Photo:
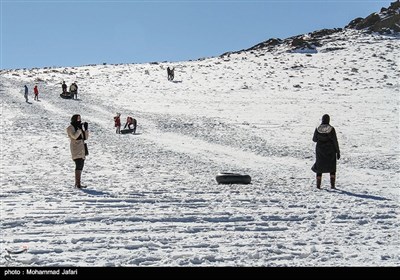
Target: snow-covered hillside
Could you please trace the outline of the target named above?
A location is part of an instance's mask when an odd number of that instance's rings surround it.
[[[354,30],[345,30],[323,38],[323,44],[314,54],[290,53],[285,45],[278,45],[270,52],[260,49],[190,62],[85,66],[67,68],[21,69],[1,72],[1,215],[0,266],[344,266],[400,266],[399,219],[399,71],[400,37],[367,34]],[[310,169],[314,161],[313,131],[327,112],[337,132],[342,158],[338,161],[337,190],[330,190],[328,174],[323,175],[322,190],[315,189],[315,174]],[[90,153],[85,163],[82,180],[89,188],[82,190],[74,189],[74,164],[70,156],[69,141],[65,131],[72,115],[78,113],[88,122],[91,136],[88,142]],[[253,178],[251,185],[218,185],[214,178],[219,171],[230,171],[248,174]],[[138,120],[138,135],[117,135],[113,126],[113,115],[121,112],[123,122],[129,114]],[[78,101],[60,99],[62,80],[69,84],[76,80],[80,91]],[[18,249],[24,246],[28,248],[26,253],[8,256],[4,248]],[[175,67],[175,81],[167,81],[167,66]],[[23,92],[24,83],[30,88],[30,104],[25,103]],[[33,101],[32,89],[37,82],[40,102]]]

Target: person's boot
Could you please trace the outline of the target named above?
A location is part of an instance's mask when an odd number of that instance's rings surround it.
[[[336,189],[335,184],[335,178],[336,180],[335,175],[331,175],[330,177],[331,189]]]
[[[78,188],[86,188],[86,186],[83,186],[81,183],[81,178],[82,170],[75,170],[75,187]]]
[[[81,170],[75,170],[75,186],[76,188],[80,188],[81,184]]]
[[[322,189],[321,188],[322,177],[321,176],[317,176],[316,178],[317,186],[318,189]]]

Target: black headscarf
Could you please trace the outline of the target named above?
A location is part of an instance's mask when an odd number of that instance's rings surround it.
[[[328,114],[324,114],[326,115],[323,115],[322,120],[322,124],[329,124],[330,120],[330,116]]]
[[[80,117],[80,115],[78,114],[76,114],[72,116],[71,119],[71,125],[73,125],[76,131],[79,128],[81,128],[81,121],[78,121],[78,117]]]

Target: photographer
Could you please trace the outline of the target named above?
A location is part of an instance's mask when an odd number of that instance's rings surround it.
[[[66,128],[67,134],[70,139],[70,144],[71,156],[75,163],[75,187],[80,188],[86,188],[81,183],[81,176],[84,165],[85,158],[86,154],[84,141],[89,138],[88,126],[88,122],[81,123],[81,115],[76,114],[71,117],[71,124]]]

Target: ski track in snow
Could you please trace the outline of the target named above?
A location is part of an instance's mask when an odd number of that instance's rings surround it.
[[[199,61],[152,65],[105,65],[58,69],[15,70],[16,75],[8,73],[1,75],[2,121],[1,131],[2,165],[0,266],[65,266],[381,266],[399,266],[399,128],[399,75],[398,68],[399,40],[384,37],[360,36],[353,32],[354,40],[342,41],[347,49],[310,56],[283,53],[259,55],[252,53],[232,54],[229,59],[216,58]],[[342,158],[338,163],[337,190],[329,190],[329,175],[323,175],[323,190],[315,190],[314,174],[309,170],[313,162],[315,145],[311,141],[315,126],[324,112],[330,112],[333,126],[337,129]],[[83,121],[89,121],[90,137],[88,141],[90,154],[85,163],[83,180],[89,187],[80,191],[73,188],[73,163],[70,157],[69,142],[65,130],[74,113],[81,113]],[[138,135],[116,135],[113,128],[113,115],[121,111],[123,124],[128,113],[138,119]],[[218,185],[214,177],[220,170],[251,174],[252,185]],[[77,80],[80,88],[79,101],[59,99],[61,80],[69,81]],[[25,82],[31,85],[39,77],[39,103],[30,94],[31,104],[26,104],[21,92]],[[165,75],[167,64],[176,66],[176,82],[167,82]],[[18,248],[28,246],[28,252],[7,258],[5,248]],[[291,87],[301,83],[301,88]],[[373,53],[378,54],[366,61]]]

